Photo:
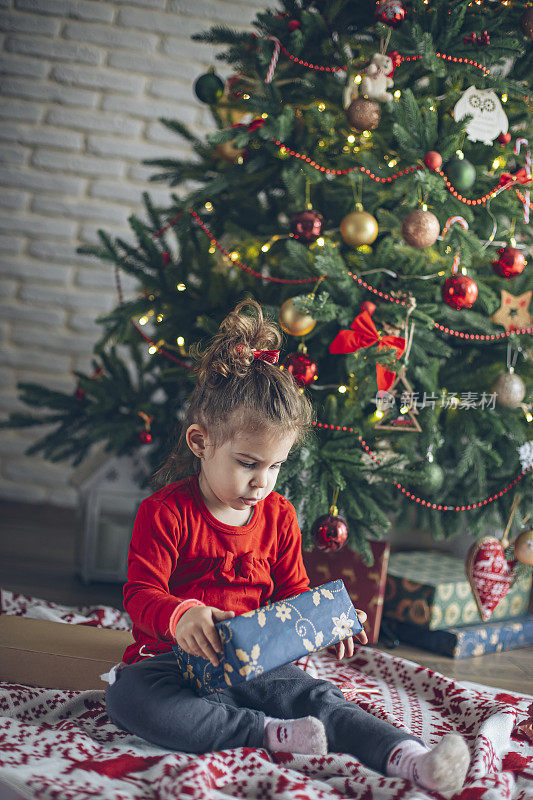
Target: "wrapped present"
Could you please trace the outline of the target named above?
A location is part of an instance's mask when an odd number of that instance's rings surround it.
[[[478,623],[480,618],[476,602],[466,575],[464,561],[459,557],[436,551],[411,551],[390,554],[383,613],[385,617],[429,629],[439,629]],[[493,621],[521,616],[527,612],[532,580],[531,574],[522,577],[515,582],[506,596],[498,603],[491,617]]]
[[[382,541],[369,541],[374,560],[373,566],[367,566],[359,553],[352,551],[346,546],[340,551],[327,551],[315,550],[303,552],[303,559],[307,573],[312,584],[339,578],[343,580],[354,606],[366,612],[368,617],[364,627],[371,645],[378,642],[383,606],[390,548],[390,543]]]
[[[422,629],[418,626],[403,622],[392,621],[391,627],[400,640],[427,650],[456,658],[470,657],[527,646],[533,643],[533,615],[529,614],[515,619],[493,622],[482,623],[460,627],[451,627],[438,630]]]
[[[362,627],[342,580],[336,580],[306,591],[292,598],[267,605],[216,624],[224,650],[217,668],[204,658],[191,655],[177,645],[173,646],[181,676],[198,694],[203,695],[241,683],[311,653],[327,647],[361,631]]]

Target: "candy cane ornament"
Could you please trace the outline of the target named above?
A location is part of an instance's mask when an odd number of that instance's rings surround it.
[[[268,40],[274,41],[275,45],[273,53],[267,72],[265,83],[271,83],[273,79],[274,74],[279,57],[281,47],[281,43],[276,37],[270,36]]]

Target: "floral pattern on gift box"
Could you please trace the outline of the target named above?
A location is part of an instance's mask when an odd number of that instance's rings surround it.
[[[208,660],[190,655],[177,646],[173,645],[181,676],[200,695],[239,684],[242,680],[249,680],[270,670],[331,645],[359,632],[362,628],[343,581],[339,579],[291,598],[279,601],[215,624],[225,651],[218,666],[213,666]]]

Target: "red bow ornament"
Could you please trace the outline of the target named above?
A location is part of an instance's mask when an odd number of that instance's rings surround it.
[[[378,351],[388,347],[396,350],[396,358],[400,358],[404,354],[406,342],[404,338],[390,335],[383,336],[379,334],[368,311],[364,311],[356,317],[351,326],[350,330],[341,330],[330,345],[329,350],[330,354],[343,354],[355,352],[359,349],[369,347],[377,343]],[[388,392],[395,379],[397,373],[378,363],[376,367],[378,390]]]
[[[518,171],[512,174],[510,173],[505,173],[505,172],[500,175],[499,182],[500,186],[506,188],[516,183],[524,185],[528,184],[532,180],[532,176],[527,172],[525,168],[520,168]]]

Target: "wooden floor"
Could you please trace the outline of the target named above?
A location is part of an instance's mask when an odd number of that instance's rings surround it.
[[[75,564],[76,514],[72,511],[51,506],[0,501],[0,588],[67,605],[106,604],[123,610],[122,588],[119,584],[95,583],[86,586],[77,575]],[[381,649],[431,668],[451,677],[533,695],[533,648],[529,647],[473,658],[455,660],[404,645],[391,650],[379,645]]]

